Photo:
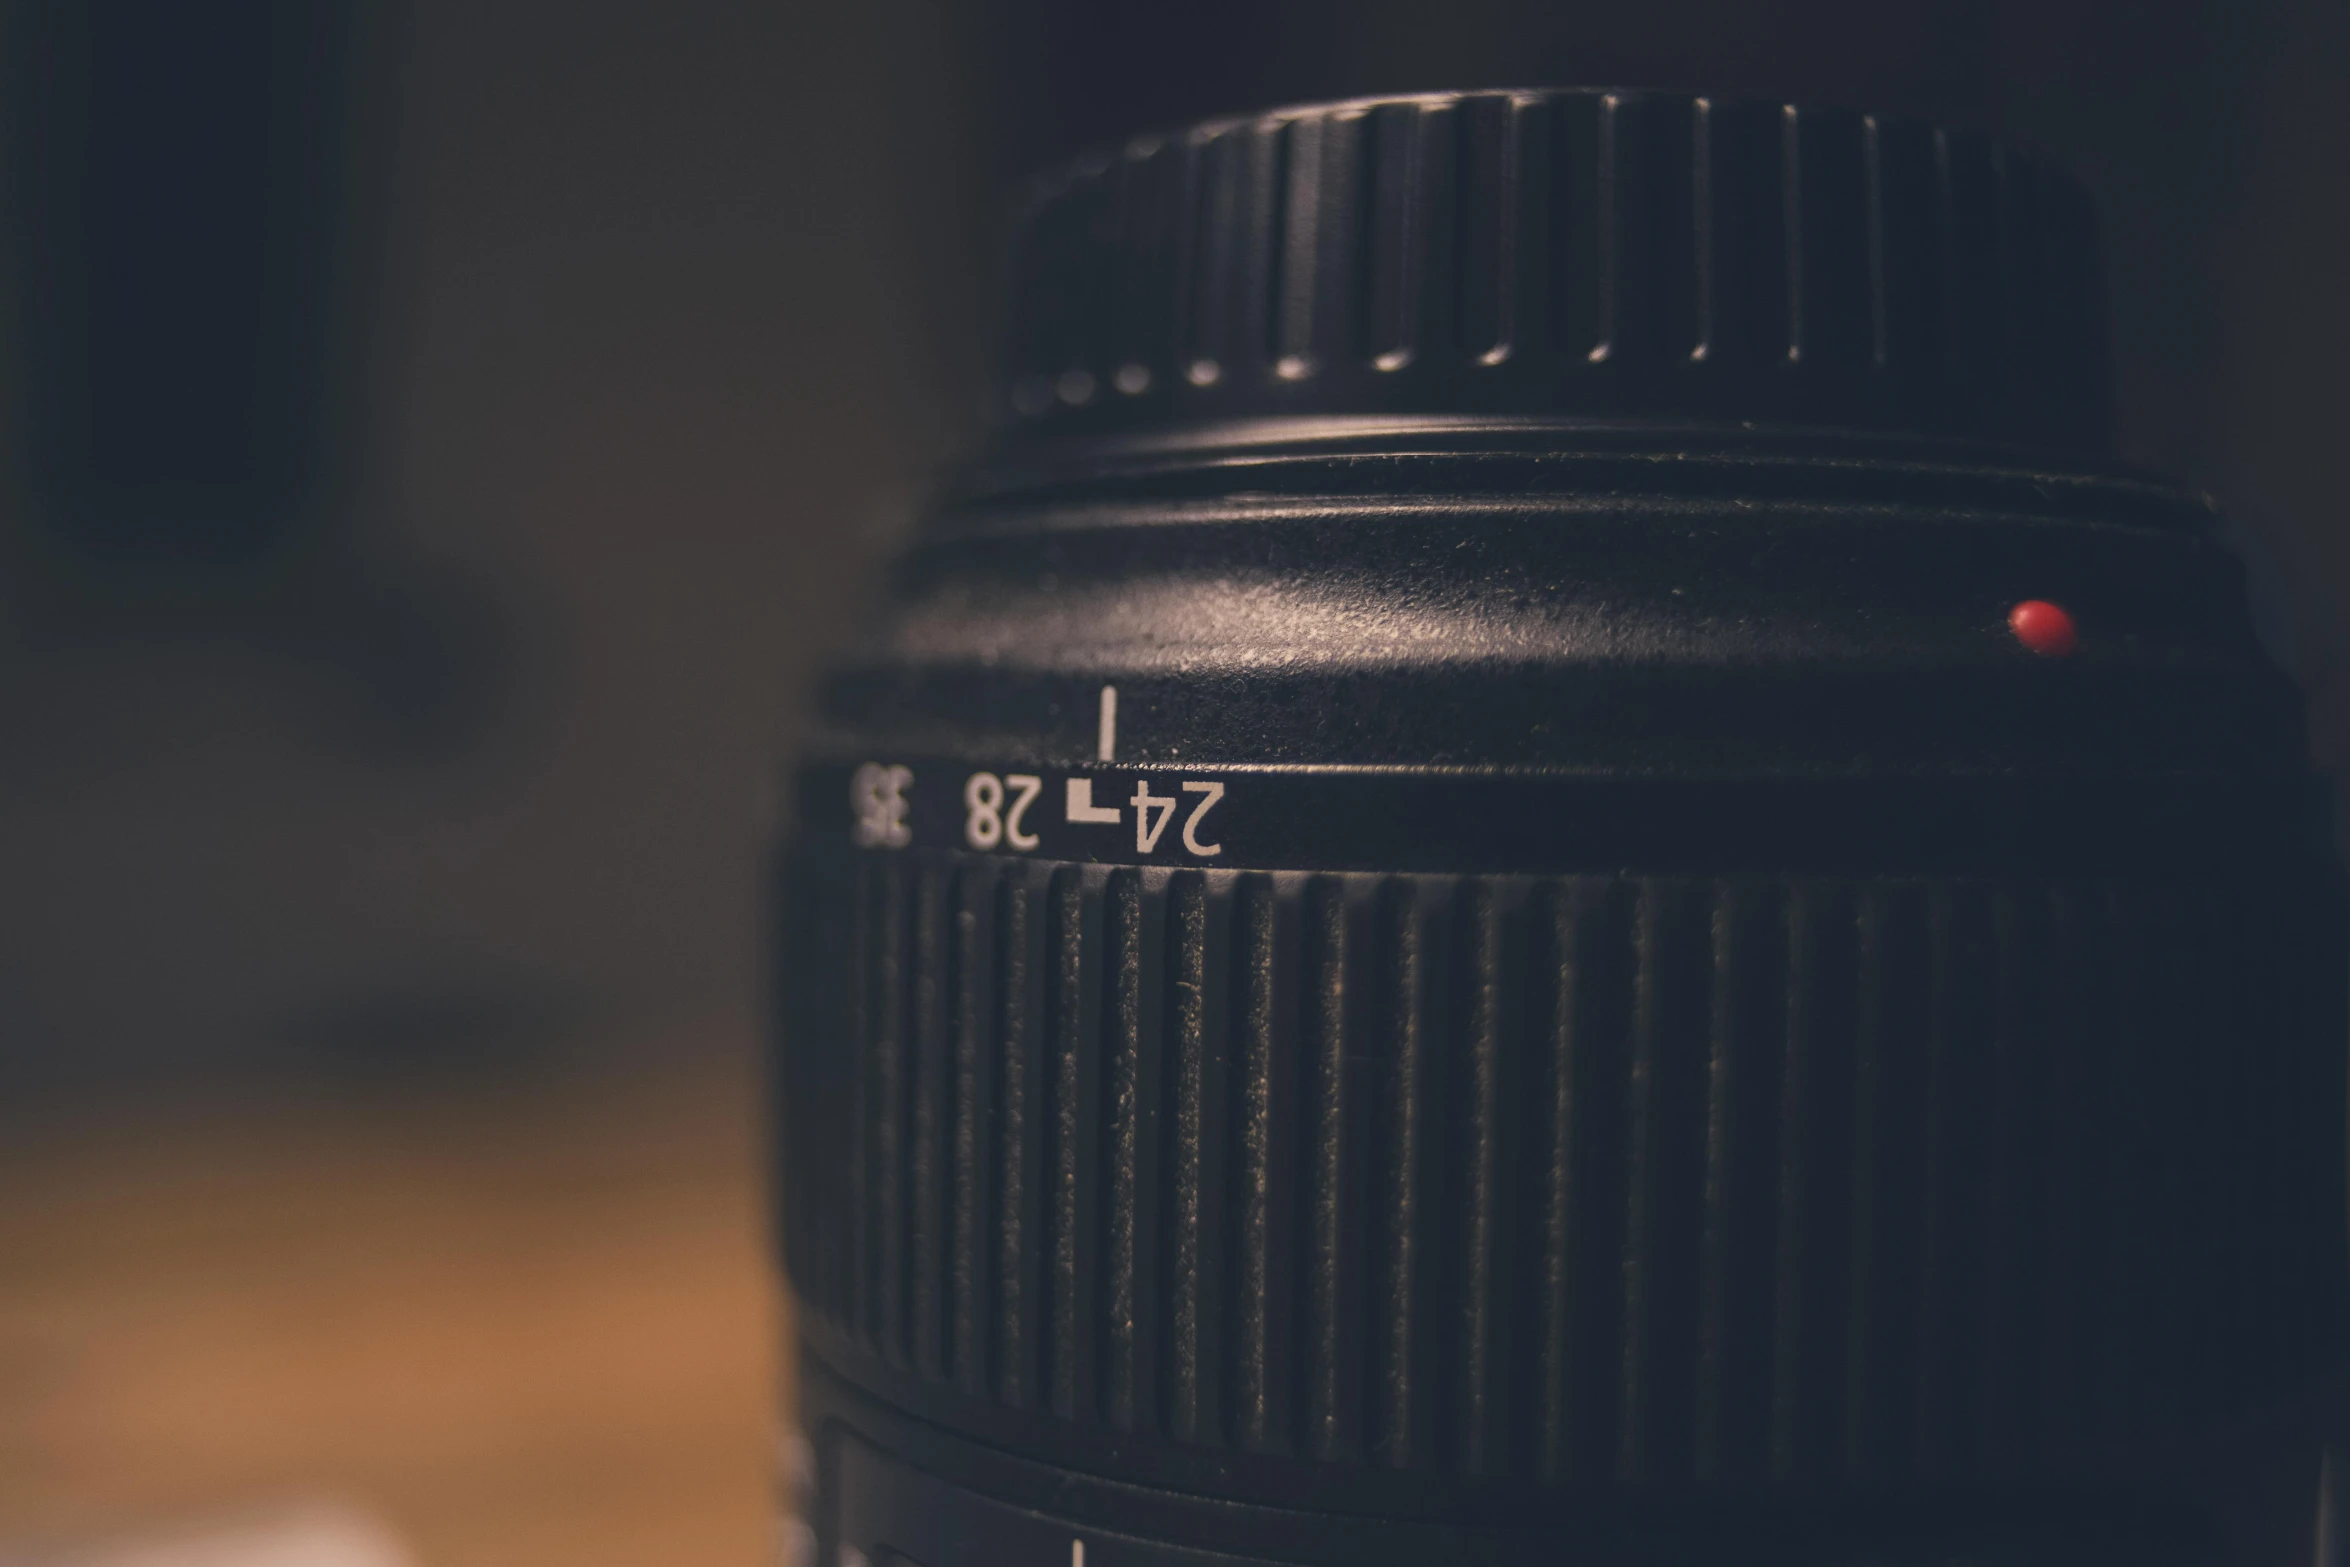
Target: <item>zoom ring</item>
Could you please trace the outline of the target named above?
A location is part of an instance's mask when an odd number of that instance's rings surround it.
[[[843,1352],[961,1399],[1025,1412],[1055,1428],[1381,1468],[1581,1485],[1796,1492],[2081,1473],[2301,1375],[2332,1337],[2339,1307],[2340,1001],[2307,981],[2341,930],[2330,888],[2289,878],[2176,881],[1556,878],[1165,872],[934,852],[802,853],[784,874],[784,1243],[805,1318]]]

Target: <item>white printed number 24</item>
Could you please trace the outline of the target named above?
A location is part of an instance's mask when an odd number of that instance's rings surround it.
[[[1178,797],[1153,795],[1148,778],[1138,781],[1131,803],[1135,809],[1136,852],[1147,855],[1153,852],[1176,811]],[[1181,834],[1183,847],[1195,857],[1213,857],[1221,853],[1221,844],[1203,842],[1198,835],[1202,820],[1224,795],[1224,783],[1211,781],[1186,781],[1181,784],[1182,793],[1199,797],[1184,823]]]
[[[1041,778],[1033,775],[1007,775],[1001,778],[990,772],[978,772],[968,777],[963,795],[966,810],[965,841],[975,849],[991,849],[1003,844],[1020,851],[1034,850],[1040,839],[1022,828],[1025,815],[1041,791]]]

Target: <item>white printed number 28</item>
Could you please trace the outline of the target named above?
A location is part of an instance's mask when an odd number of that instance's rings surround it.
[[[978,772],[968,777],[963,794],[966,811],[965,840],[974,849],[992,849],[1002,843],[1017,851],[1034,850],[1040,841],[1036,835],[1022,830],[1023,819],[1041,790],[1041,778],[1033,775],[1008,775],[1001,778],[990,772]]]

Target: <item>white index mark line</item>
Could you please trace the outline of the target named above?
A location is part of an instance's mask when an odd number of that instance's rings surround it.
[[[1117,692],[1115,686],[1105,684],[1100,691],[1097,760],[1106,763],[1114,760],[1117,716]]]
[[[1073,1539],[1071,1549],[1071,1567],[1085,1567],[1085,1559],[1084,1544],[1082,1539]]]

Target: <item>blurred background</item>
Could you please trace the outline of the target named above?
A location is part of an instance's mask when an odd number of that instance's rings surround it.
[[[995,197],[1021,170],[1156,126],[1303,97],[1451,87],[1605,83],[1772,95],[1945,119],[2030,143],[2088,180],[2105,222],[2123,454],[2220,496],[2260,557],[2278,633],[2303,672],[2321,761],[2350,763],[2350,544],[2339,473],[2350,445],[2350,8],[2340,0],[1653,0],[1638,7],[1507,0],[868,0],[855,4],[581,0],[16,0],[0,11],[0,1504],[0,1562],[50,1561],[93,1540],[318,1503],[367,1520],[385,1559],[442,1564],[750,1561],[769,1551],[777,1321],[762,1238],[757,875],[777,780],[819,651],[850,625],[932,471],[974,439]]]

